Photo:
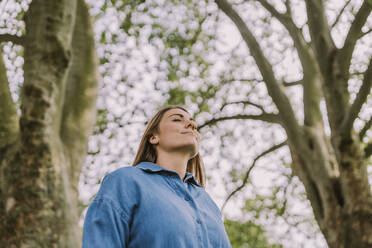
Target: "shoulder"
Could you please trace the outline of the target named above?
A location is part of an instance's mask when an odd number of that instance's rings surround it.
[[[125,183],[129,183],[134,180],[134,176],[141,174],[140,173],[139,169],[133,166],[123,166],[125,167],[121,167],[105,175],[102,181],[102,185],[105,184],[109,184],[113,183],[117,184],[117,183],[121,184]]]
[[[133,166],[124,166],[117,169],[106,175],[106,176],[113,177],[113,178],[123,176],[130,175],[134,173],[138,173],[139,169],[137,167]]]
[[[138,168],[131,166],[126,166],[118,169],[104,176],[97,196],[112,196],[109,198],[116,197],[120,197],[124,194],[129,194],[135,190],[135,186],[136,182],[141,173]]]
[[[131,208],[137,203],[138,199],[138,184],[139,179],[137,175],[140,175],[141,173],[139,169],[132,166],[126,166],[118,169],[104,176],[98,192],[94,200],[96,203],[102,202],[115,208],[120,210],[120,212],[124,212],[126,216],[130,216]]]

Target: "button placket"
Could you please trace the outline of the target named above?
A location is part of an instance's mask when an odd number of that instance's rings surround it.
[[[199,242],[199,244],[202,244],[202,239],[200,233],[200,231],[198,231],[197,235]]]

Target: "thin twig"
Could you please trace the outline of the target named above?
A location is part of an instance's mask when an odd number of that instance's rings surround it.
[[[340,11],[335,20],[331,26],[331,28],[334,28],[337,24],[341,16],[348,5],[350,4],[351,0],[348,0]]]
[[[249,115],[239,114],[231,116],[226,116],[217,118],[213,118],[207,121],[198,127],[198,130],[206,126],[210,126],[217,123],[218,122],[228,120],[247,119],[255,120],[259,120],[272,123],[281,124],[283,123],[279,114],[267,113],[261,113],[263,114],[255,115]]]
[[[371,128],[372,124],[372,115],[368,121],[367,121],[365,125],[361,130],[359,134],[360,141],[361,140],[362,140],[364,136],[365,136],[367,131]]]
[[[263,112],[266,113],[266,112],[263,107],[263,106],[260,105],[249,101],[236,101],[232,102],[229,102],[225,103],[221,106],[220,111],[224,110],[222,109],[224,108],[228,105],[235,104],[245,104],[254,106],[258,108]]]
[[[301,85],[303,84],[303,80],[297,80],[299,81],[289,82],[285,82],[284,80],[283,85],[283,86],[288,87],[292,86]]]
[[[252,170],[256,164],[256,163],[259,159],[272,152],[282,147],[287,144],[287,140],[279,144],[275,145],[268,149],[263,152],[257,156],[254,160],[252,164],[247,171],[244,176],[242,184],[239,186],[229,194],[222,206],[221,208],[221,212],[222,212],[227,203],[231,198],[231,197],[242,189],[244,188],[248,181],[248,179]]]
[[[359,39],[360,39],[366,35],[372,32],[372,28],[367,31],[365,32],[362,32],[358,38]]]

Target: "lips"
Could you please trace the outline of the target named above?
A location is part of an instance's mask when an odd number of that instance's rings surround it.
[[[188,132],[182,132],[182,134],[191,134],[195,136],[196,138],[196,134],[190,131]]]

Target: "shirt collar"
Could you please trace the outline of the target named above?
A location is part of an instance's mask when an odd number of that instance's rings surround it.
[[[167,169],[155,163],[147,161],[143,161],[139,163],[135,166],[145,171],[150,172],[156,172],[165,171],[172,174],[176,173],[175,171]],[[187,182],[189,181],[200,187],[202,186],[197,182],[197,181],[192,173],[188,172],[186,172],[185,179],[184,181]]]

